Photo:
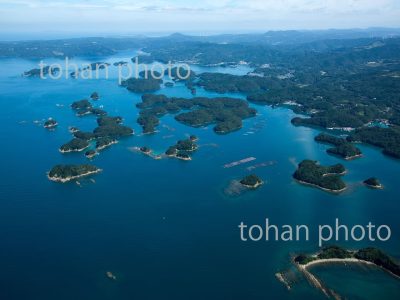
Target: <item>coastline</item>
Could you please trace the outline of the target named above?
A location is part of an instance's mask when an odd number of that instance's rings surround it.
[[[110,143],[96,148],[96,150],[102,150],[114,144],[116,144],[119,142],[117,140],[110,142]]]
[[[77,152],[81,152],[89,147],[90,145],[87,146],[83,148],[75,149],[66,150],[62,150],[60,147],[59,152],[64,153]]]
[[[66,178],[56,177],[50,177],[48,173],[47,176],[47,177],[50,181],[57,182],[65,183],[70,181],[73,180],[83,177],[98,173],[102,171],[102,169],[98,169],[94,171],[90,171],[79,175],[67,177]]]
[[[295,181],[301,184],[310,186],[323,190],[323,191],[335,194],[338,194],[345,191],[347,189],[347,185],[345,188],[338,190],[333,190],[325,188],[322,187],[315,184],[310,183],[296,179],[294,178]],[[336,174],[334,175],[338,175],[340,174]]]
[[[255,189],[264,184],[264,182],[262,181],[260,182],[258,182],[254,185],[248,185],[241,183],[240,184],[245,187],[251,189]]]

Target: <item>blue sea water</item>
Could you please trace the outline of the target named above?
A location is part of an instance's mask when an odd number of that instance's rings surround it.
[[[37,66],[38,62],[19,59],[2,59],[0,63],[0,121],[1,147],[0,192],[0,299],[100,299],[324,299],[323,295],[303,280],[289,293],[273,274],[288,267],[291,254],[318,250],[317,229],[318,224],[333,224],[336,218],[349,226],[371,222],[378,225],[387,223],[392,229],[392,238],[386,242],[337,242],[351,249],[375,245],[396,258],[400,258],[399,183],[399,162],[382,155],[379,149],[360,144],[365,157],[352,161],[343,161],[325,153],[328,146],[315,143],[313,139],[319,130],[292,126],[290,121],[294,114],[290,109],[253,106],[259,111],[256,118],[245,120],[242,130],[226,135],[216,135],[210,126],[206,128],[191,128],[176,122],[172,116],[163,116],[157,135],[141,135],[141,128],[136,122],[138,111],[135,106],[141,96],[118,86],[115,70],[110,79],[88,80],[44,80],[20,77],[21,73]],[[103,105],[109,115],[122,115],[125,124],[134,128],[136,134],[104,151],[91,162],[104,170],[94,177],[95,183],[82,179],[80,186],[75,183],[57,184],[46,179],[46,173],[55,164],[88,163],[82,153],[60,154],[57,149],[71,138],[68,125],[91,131],[97,125],[93,116],[77,118],[69,106],[72,102],[89,96],[94,90],[102,97],[95,105]],[[378,292],[380,299],[399,299],[400,283],[386,275],[325,269],[320,272],[326,284],[354,299],[370,299],[369,283],[373,277],[380,282]],[[297,163],[304,159],[313,159],[325,164],[343,163],[349,171],[344,180],[349,184],[349,190],[338,196],[298,184],[291,178]],[[273,241],[241,242],[238,226],[242,221],[248,224],[263,224],[267,218],[276,225],[308,224],[312,240],[292,242]],[[130,147],[146,145],[160,153],[189,134],[198,135],[200,147],[190,163],[171,159],[155,160],[131,151]],[[224,192],[229,183],[250,173],[245,167],[266,161],[277,161],[274,165],[254,170],[266,183],[260,189],[235,197],[227,196]],[[180,83],[172,88],[164,88],[157,93],[171,96],[192,97],[189,90]],[[361,182],[372,175],[378,177],[386,188],[380,191],[368,189]],[[33,122],[54,117],[60,123],[56,130],[49,131]],[[249,68],[201,68],[197,66],[196,71],[222,71],[245,75]],[[76,58],[74,62],[117,61],[131,57],[126,54],[108,58]],[[222,165],[250,156],[257,158],[254,162],[227,169]],[[221,95],[198,89],[197,95],[211,97]],[[108,271],[114,272],[118,280],[112,282],[104,274]],[[343,284],[342,278],[354,280],[356,288]],[[238,94],[227,94],[234,97],[245,98]]]

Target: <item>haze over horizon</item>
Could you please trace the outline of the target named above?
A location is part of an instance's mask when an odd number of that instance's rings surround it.
[[[150,34],[163,34],[178,32],[189,34],[236,33],[261,32],[272,30],[288,30],[295,29],[300,30],[361,28],[378,27],[400,27],[400,2],[396,0],[383,0],[378,3],[374,0],[284,0],[279,2],[271,0],[250,0],[246,1],[230,0],[213,1],[207,0],[201,2],[190,0],[186,1],[180,0],[165,1],[161,0],[138,1],[118,0],[54,1],[46,0],[0,0],[0,36],[9,39],[16,37],[26,38],[30,36],[55,37],[69,37],[95,35],[127,35],[143,33]]]

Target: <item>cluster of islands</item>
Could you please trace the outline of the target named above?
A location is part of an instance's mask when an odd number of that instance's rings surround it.
[[[108,116],[107,112],[99,108],[94,107],[92,103],[87,98],[71,103],[71,107],[78,117],[82,117],[88,115],[93,115],[97,116],[97,126],[90,132],[82,131],[70,125],[69,130],[72,135],[72,139],[66,143],[60,146],[59,150],[61,153],[80,152],[87,150],[84,155],[90,159],[99,154],[100,151],[118,142],[118,139],[132,135],[134,132],[132,128],[122,125],[123,118],[119,116]],[[101,170],[95,166],[86,164],[80,165],[57,165],[50,170],[47,177],[51,180],[59,182],[67,182],[85,176],[100,172]],[[45,122],[44,127],[50,129],[56,127],[58,122],[52,118]],[[91,101],[96,101],[100,98],[98,92],[93,92],[90,97]]]

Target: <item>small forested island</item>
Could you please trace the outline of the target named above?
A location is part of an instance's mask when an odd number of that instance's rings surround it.
[[[383,186],[377,178],[373,177],[372,177],[370,178],[369,178],[362,182],[365,184],[365,185],[371,188],[378,189],[383,189]]]
[[[121,85],[122,87],[126,87],[129,91],[137,93],[141,93],[152,92],[159,90],[163,81],[160,79],[155,79],[150,76],[148,77],[150,78],[130,78],[126,80],[122,81]]]
[[[194,142],[198,141],[198,137],[195,135],[190,135],[189,139],[193,142]]]
[[[53,129],[58,126],[58,125],[57,121],[51,118],[49,118],[46,122],[45,120],[44,126],[43,124],[44,128],[49,129]]]
[[[52,168],[48,174],[48,178],[53,181],[60,182],[64,183],[81,177],[86,176],[97,173],[101,171],[98,167],[91,165],[84,164],[82,165],[57,165]]]
[[[93,150],[90,150],[86,152],[85,155],[88,159],[90,159],[99,154],[97,151]]]
[[[86,99],[81,99],[83,100],[76,101],[71,104],[71,108],[76,111],[77,116],[82,116],[92,114],[99,116],[103,116],[107,114],[104,110],[98,108],[94,108],[90,102]]]
[[[190,152],[196,151],[198,148],[198,146],[195,142],[195,141],[189,138],[190,139],[183,140],[179,140],[175,145],[171,146],[166,150],[165,154],[169,157],[173,157],[184,160],[191,160],[191,157],[189,153]]]
[[[149,154],[151,153],[151,149],[150,148],[146,146],[143,146],[139,148],[140,151],[145,154]]]
[[[141,110],[140,115],[137,121],[143,128],[143,133],[153,133],[156,127],[159,123],[159,118],[167,114],[174,114],[176,120],[184,124],[194,127],[199,127],[211,124],[216,124],[213,130],[217,133],[228,133],[242,128],[242,119],[256,116],[256,110],[249,107],[248,103],[240,99],[230,98],[210,98],[196,97],[191,99],[170,97],[163,95],[156,95],[146,94],[142,96],[142,102],[135,105]],[[185,110],[185,112],[179,114],[180,110]]]
[[[80,131],[79,128],[72,126],[71,125],[68,129],[70,133],[74,134],[75,133],[79,131]]]
[[[319,134],[319,135],[315,137],[315,141],[322,143],[325,143],[334,145],[336,147],[327,149],[327,153],[342,157],[343,158],[347,160],[353,159],[362,156],[362,153],[360,149],[356,147],[345,139],[336,137],[328,134],[322,133]]]
[[[109,137],[101,137],[96,140],[96,150],[102,150],[112,145],[117,143],[117,140]]]
[[[65,144],[61,146],[59,150],[61,153],[74,152],[78,152],[82,151],[88,147],[89,147],[89,144],[87,140],[85,140],[77,138],[73,138],[72,140]]]
[[[257,188],[261,185],[263,184],[263,182],[257,175],[253,174],[252,174],[250,175],[249,175],[240,180],[240,183],[244,186],[248,188],[256,189]]]
[[[91,99],[94,100],[99,100],[99,98],[100,98],[98,93],[97,92],[93,92],[90,96]]]
[[[338,193],[343,191],[346,189],[346,185],[341,178],[340,175],[344,175],[346,171],[342,164],[338,164],[331,166],[323,166],[319,165],[316,161],[308,160],[303,160],[298,166],[298,168],[293,175],[294,178],[301,183],[311,185],[319,188],[326,191]]]

